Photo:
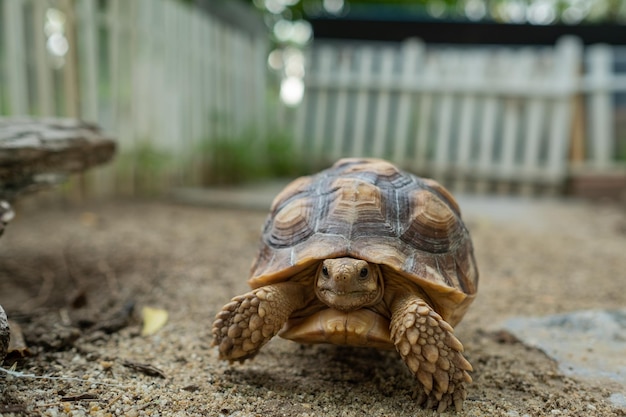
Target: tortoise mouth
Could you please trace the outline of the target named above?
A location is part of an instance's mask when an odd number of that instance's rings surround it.
[[[362,347],[373,347],[383,349],[395,349],[391,341],[389,329],[390,323],[388,319],[377,313],[368,309],[362,309],[346,312],[331,308],[327,308],[304,317],[290,319],[279,334],[283,338],[298,342],[311,344],[324,343]]]
[[[362,297],[367,297],[368,294],[372,294],[375,298],[376,293],[375,293],[368,291],[339,291],[327,288],[322,288],[319,292],[326,294],[330,294],[336,296]]]
[[[318,288],[318,298],[325,304],[332,309],[335,309],[344,312],[354,311],[377,303],[381,297],[380,291],[344,291],[328,288]]]

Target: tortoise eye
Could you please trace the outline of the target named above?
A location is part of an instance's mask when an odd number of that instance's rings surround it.
[[[326,266],[323,266],[322,269],[322,274],[326,277],[328,277],[329,274],[328,269]]]
[[[369,271],[368,270],[368,269],[364,267],[360,271],[360,277],[365,277],[367,276]]]

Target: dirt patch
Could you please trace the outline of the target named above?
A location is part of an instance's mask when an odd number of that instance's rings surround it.
[[[251,361],[234,367],[217,360],[217,352],[211,348],[211,323],[216,312],[233,296],[247,291],[246,278],[265,216],[264,212],[191,207],[166,203],[118,202],[99,206],[23,209],[0,240],[0,304],[21,326],[33,357],[8,359],[5,368],[15,363],[15,371],[48,378],[18,377],[0,373],[0,415],[53,416],[57,415],[282,416],[432,415],[416,406],[410,398],[414,382],[396,353],[325,345],[307,346],[275,338]],[[603,381],[581,381],[561,375],[556,364],[540,351],[523,345],[499,327],[503,320],[518,315],[542,315],[582,309],[626,306],[623,278],[626,267],[626,221],[621,207],[576,203],[545,208],[540,226],[477,214],[468,216],[481,274],[479,297],[456,331],[475,370],[464,410],[458,416],[589,416],[624,416],[626,411],[608,401],[612,392],[626,390]],[[144,305],[168,310],[169,323],[153,336],[141,337],[139,311]],[[153,367],[160,372],[146,372],[137,364]]]

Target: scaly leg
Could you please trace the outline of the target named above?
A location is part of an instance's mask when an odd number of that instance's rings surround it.
[[[392,340],[405,363],[421,384],[421,389],[418,394],[418,402],[426,408],[436,408],[440,413],[453,404],[457,411],[461,411],[466,392],[463,383],[469,383],[473,380],[467,372],[472,370],[471,364],[462,355],[463,347],[460,341],[454,336],[452,327],[422,299],[416,295],[407,295],[396,299],[392,305],[392,318],[390,328]]]
[[[304,306],[305,293],[303,285],[292,283],[281,283],[262,287],[234,298],[218,313],[213,324],[213,345],[219,347],[219,359],[242,362],[255,356],[261,347],[277,334],[288,319],[292,312]]]

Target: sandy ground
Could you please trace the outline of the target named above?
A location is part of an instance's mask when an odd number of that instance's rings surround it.
[[[182,416],[426,416],[434,412],[421,410],[410,398],[414,382],[396,353],[324,345],[306,346],[274,338],[252,362],[231,366],[218,360],[216,350],[211,347],[211,323],[216,312],[233,296],[247,291],[246,280],[265,215],[262,211],[207,208],[163,202],[122,202],[88,206],[18,208],[19,215],[0,240],[0,303],[21,327],[33,356],[5,361],[4,367],[41,378],[0,375],[0,415],[41,416],[71,415]],[[524,345],[502,329],[502,321],[515,316],[538,316],[583,309],[625,307],[626,221],[624,206],[602,204],[479,200],[460,200],[474,240],[481,278],[478,298],[456,331],[475,370],[464,410],[458,416],[625,416],[626,410],[609,402],[610,393],[626,389],[603,380],[577,380],[560,374],[557,364],[540,351]],[[152,336],[141,336],[140,310],[147,305],[169,311],[168,324]]]

